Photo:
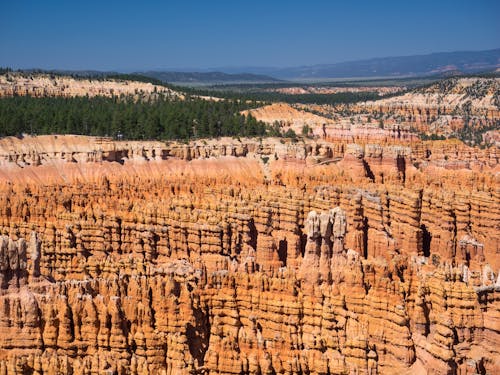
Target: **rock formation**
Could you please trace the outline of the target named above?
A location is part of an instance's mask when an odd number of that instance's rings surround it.
[[[448,135],[457,133],[466,127],[473,130],[482,130],[497,127],[500,119],[500,78],[474,78],[451,78],[443,81],[439,81],[427,87],[419,88],[402,95],[354,105],[350,110],[354,112],[390,115],[398,118],[400,124],[408,126],[415,130],[422,132]]]
[[[495,149],[478,150],[455,142],[420,142],[409,145],[344,144],[323,141],[285,142],[275,139],[224,139],[189,143],[123,142],[81,137],[46,137],[0,140],[0,374],[105,373],[128,374],[410,374],[419,372],[437,374],[491,374],[500,372],[499,224],[498,157]]]
[[[319,85],[305,86],[290,87],[269,88],[267,91],[272,92],[277,92],[292,95],[315,94],[331,94],[351,92],[355,93],[366,92],[370,93],[375,92],[381,95],[394,94],[405,90],[407,87],[399,86],[357,86],[347,87],[334,85],[330,86]]]
[[[269,105],[241,112],[246,115],[250,114],[258,120],[271,124],[278,124],[280,130],[284,133],[291,128],[296,134],[302,134],[303,127],[307,126],[311,129],[320,127],[324,124],[329,124],[333,122],[328,118],[316,115],[312,113],[297,109],[288,104],[282,103],[275,103]]]
[[[108,97],[124,95],[139,96],[139,95],[152,96],[160,93],[166,95],[176,97],[182,97],[181,94],[163,86],[154,85],[150,83],[124,80],[107,79],[77,79],[67,76],[45,74],[11,73],[0,75],[0,97],[7,96],[30,96],[34,97],[57,96],[65,97],[86,96],[92,97],[97,96],[104,96]]]

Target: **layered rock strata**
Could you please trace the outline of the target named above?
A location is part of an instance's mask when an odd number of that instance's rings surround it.
[[[349,110],[355,113],[365,113],[378,114],[390,117],[397,118],[399,123],[406,125],[420,132],[450,135],[455,134],[467,129],[483,131],[498,128],[500,120],[500,78],[470,78],[453,78],[437,82],[427,87],[418,88],[402,95],[350,106]]]
[[[181,94],[166,87],[143,82],[125,80],[105,79],[77,79],[67,76],[44,74],[10,73],[0,76],[0,97],[17,96],[45,97],[49,96],[60,97],[90,96],[120,97],[120,95],[141,96],[153,96],[159,94],[175,97],[182,97]]]
[[[0,373],[147,374],[219,373],[224,374],[394,374],[423,372],[439,374],[499,373],[500,313],[498,270],[500,198],[497,179],[498,163],[495,149],[483,150],[483,154],[459,144],[442,143],[407,146],[344,145],[325,142],[283,143],[278,140],[225,140],[187,144],[123,143],[107,141],[98,160],[87,157],[95,146],[94,140],[72,139],[73,162],[61,162],[47,145],[23,143],[3,153],[0,199]],[[25,162],[30,152],[40,163]]]

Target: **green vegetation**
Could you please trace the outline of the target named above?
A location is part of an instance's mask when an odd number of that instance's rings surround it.
[[[216,87],[208,89],[198,89],[172,86],[153,78],[135,74],[124,74],[95,72],[21,71],[14,72],[9,68],[2,68],[0,73],[20,75],[30,77],[39,74],[47,74],[52,78],[59,76],[70,76],[76,79],[103,80],[131,80],[156,84],[186,93],[186,99],[182,100],[158,94],[158,99],[147,99],[135,100],[131,97],[95,98],[82,97],[68,98],[49,97],[43,98],[22,97],[0,98],[0,136],[19,135],[23,133],[34,134],[75,134],[118,137],[126,139],[186,139],[226,136],[283,136],[296,139],[297,135],[291,129],[284,135],[278,125],[269,126],[252,117],[240,115],[241,111],[274,102],[330,104],[350,103],[380,98],[376,92],[292,95],[269,91],[259,85],[250,89],[228,89]],[[225,99],[220,101],[203,100],[198,96],[213,96]],[[303,129],[304,136],[310,135],[310,129]],[[278,82],[275,86],[283,85]]]
[[[469,145],[487,146],[483,140],[483,135],[488,131],[492,130],[496,130],[500,128],[500,121],[497,120],[495,124],[488,126],[484,126],[480,128],[471,127],[467,121],[464,127],[459,131],[458,131],[456,135],[458,139]]]
[[[477,146],[481,148],[492,146],[484,141],[483,137],[485,133],[492,130],[496,130],[500,128],[500,122],[496,120],[496,123],[489,126],[485,126],[478,128],[469,126],[466,122],[464,127],[458,131],[450,135],[446,135],[432,133],[430,134],[423,133],[419,133],[419,138],[423,140],[439,140],[452,139],[454,138],[459,140],[470,146]]]
[[[256,106],[256,104],[232,100],[216,102],[189,97],[185,100],[170,99],[163,97],[153,101],[135,101],[130,98],[79,97],[71,98],[53,98],[11,97],[0,99],[0,136],[19,135],[23,133],[36,134],[76,134],[100,136],[119,136],[128,139],[184,139],[226,136],[259,136],[268,134],[268,126],[252,117],[240,115],[240,111]]]
[[[7,73],[12,72],[12,69],[8,67],[0,67],[0,75],[6,74]]]
[[[443,140],[447,139],[446,136],[433,133],[428,135],[429,134],[424,133],[420,133],[419,135],[420,139],[425,140]]]
[[[297,103],[308,104],[331,105],[351,103],[380,99],[381,97],[375,92],[349,92],[330,94],[285,94],[274,91],[256,91],[252,90],[244,91],[234,91],[230,89],[226,90],[222,88],[212,89],[200,89],[181,87],[173,87],[177,90],[187,92],[193,95],[206,96],[211,96],[235,100],[248,101],[256,101],[264,103],[275,102],[283,102],[291,104]]]
[[[308,137],[313,133],[313,129],[306,124],[302,127],[302,128],[301,132],[303,136]]]
[[[294,130],[290,128],[282,135],[286,138],[293,138],[293,139],[297,138],[297,136]]]

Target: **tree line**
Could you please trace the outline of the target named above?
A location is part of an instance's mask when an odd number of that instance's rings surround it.
[[[0,98],[0,136],[15,136],[23,133],[34,134],[79,134],[83,135],[120,137],[126,139],[159,139],[170,140],[174,139],[185,140],[195,138],[230,136],[253,136],[276,135],[273,130],[264,123],[251,116],[243,116],[240,111],[254,107],[258,104],[235,100],[211,101],[188,96],[185,100],[173,99],[161,96],[157,99],[137,101],[130,97],[115,97],[111,98],[101,97],[80,97],[68,98],[54,97],[36,98],[24,96]]]
[[[291,104],[299,103],[304,104],[333,105],[355,103],[380,99],[382,97],[376,92],[345,92],[329,94],[287,94],[275,91],[240,91],[226,90],[223,88],[210,88],[206,89],[202,88],[180,87],[168,85],[175,90],[180,90],[194,95],[207,96],[212,96],[236,100],[246,101],[271,102],[283,102]]]

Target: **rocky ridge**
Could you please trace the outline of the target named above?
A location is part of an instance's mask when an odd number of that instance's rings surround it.
[[[61,97],[90,96],[89,97],[99,96],[110,97],[123,95],[142,96],[152,96],[160,94],[176,97],[181,97],[183,95],[163,86],[154,85],[150,83],[134,81],[107,79],[77,79],[65,76],[52,76],[48,74],[34,74],[8,73],[0,76],[0,97],[9,96],[21,96],[44,97],[50,96]]]
[[[309,86],[306,85],[302,86],[291,87],[275,88],[271,88],[266,91],[273,92],[277,92],[285,94],[295,95],[306,94],[331,94],[344,93],[375,92],[381,95],[393,94],[397,93],[406,89],[405,87],[397,86],[355,86],[351,87],[331,86]]]

